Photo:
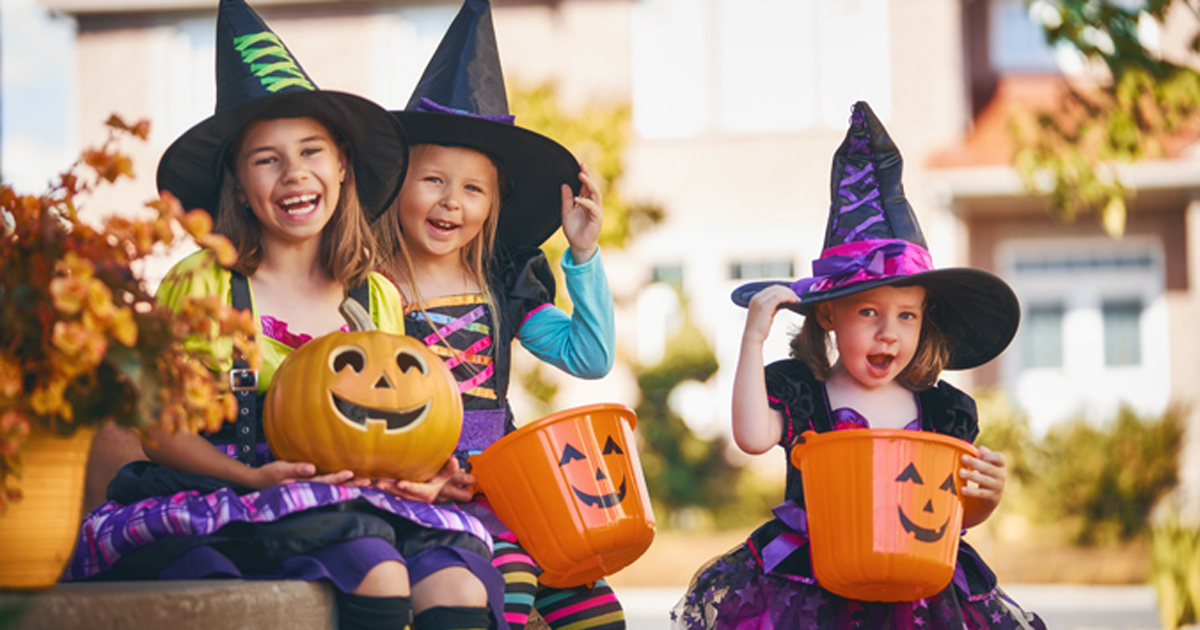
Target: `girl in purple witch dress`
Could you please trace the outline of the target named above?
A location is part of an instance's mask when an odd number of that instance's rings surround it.
[[[938,378],[942,369],[969,369],[993,359],[1011,342],[1019,320],[1019,306],[1010,288],[998,277],[976,269],[935,269],[900,184],[901,156],[865,102],[854,107],[850,129],[833,162],[834,197],[822,255],[814,264],[814,277],[792,282],[756,282],[737,288],[732,299],[748,310],[734,385],[732,415],[734,440],[747,453],[762,454],[777,445],[789,450],[804,430],[819,432],[868,428],[932,431],[972,442],[979,432],[973,399]],[[675,627],[689,630],[769,628],[799,630],[862,628],[908,630],[1045,629],[1039,617],[1021,609],[999,589],[994,575],[970,546],[961,541],[954,578],[940,593],[917,601],[869,602],[846,599],[823,588],[814,578],[800,471],[788,461],[785,502],[773,510],[775,517],[752,533],[746,542],[702,568],[672,614]],[[962,458],[964,528],[982,523],[999,505],[1006,479],[1004,455],[979,446],[980,456]],[[791,358],[763,367],[763,347],[777,308],[789,308],[807,316],[791,344]],[[831,332],[837,353],[831,365],[829,354]]]
[[[357,629],[455,629],[503,627],[503,579],[491,564],[491,538],[480,521],[456,508],[420,501],[388,484],[354,478],[350,470],[318,475],[312,463],[275,460],[268,450],[258,420],[259,400],[279,364],[298,346],[315,336],[344,328],[337,306],[349,295],[364,305],[381,331],[403,333],[400,295],[386,278],[374,272],[376,249],[367,224],[393,199],[403,179],[407,147],[403,132],[389,112],[360,96],[317,90],[280,40],[242,0],[222,0],[218,16],[217,111],[171,144],[159,164],[158,186],[176,195],[186,207],[203,209],[215,218],[215,230],[232,241],[238,259],[227,269],[206,252],[194,253],[173,268],[157,292],[161,304],[180,309],[188,296],[217,296],[254,315],[263,362],[255,380],[249,367],[234,361],[228,339],[192,339],[188,345],[231,373],[239,398],[238,421],[209,436],[151,430],[144,448],[150,459],[123,467],[108,489],[108,501],[86,517],[65,580],[237,578],[323,580],[336,586],[339,627]],[[431,485],[444,484],[458,469],[452,457]]]

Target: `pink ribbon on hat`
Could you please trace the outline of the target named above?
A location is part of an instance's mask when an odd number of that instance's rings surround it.
[[[929,252],[917,244],[901,239],[874,239],[847,243],[826,249],[819,259],[813,261],[813,277],[798,280],[790,286],[799,295],[808,292],[817,292],[846,286],[869,280],[900,277],[933,270],[933,264]]]

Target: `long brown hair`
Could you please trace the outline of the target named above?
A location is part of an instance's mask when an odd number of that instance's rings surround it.
[[[358,196],[352,153],[348,144],[343,141],[332,126],[318,118],[312,118],[327,128],[347,166],[345,178],[341,184],[338,204],[320,236],[319,262],[323,271],[346,287],[353,287],[365,282],[377,263],[378,247],[368,224]],[[239,201],[239,185],[232,164],[241,148],[241,135],[231,145],[222,169],[221,185],[214,231],[227,237],[237,251],[237,259],[231,268],[248,277],[254,274],[262,260],[261,225],[249,208]]]
[[[939,307],[940,301],[935,294],[927,290],[920,335],[916,351],[908,366],[896,377],[897,382],[911,391],[920,391],[933,386],[950,358],[950,341],[931,316]],[[818,310],[829,308],[829,302],[822,302],[814,307],[813,311],[806,317],[800,329],[790,340],[790,355],[794,358],[803,361],[821,382],[828,378],[831,367],[829,356],[834,347],[829,333],[818,322]]]

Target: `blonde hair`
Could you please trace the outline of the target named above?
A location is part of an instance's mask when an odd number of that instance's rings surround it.
[[[481,151],[468,147],[459,147],[476,151],[488,158],[496,173],[496,186],[492,191],[488,214],[480,230],[459,252],[460,265],[478,285],[493,322],[493,342],[496,342],[500,323],[490,285],[490,271],[495,252],[495,239],[504,188],[504,178],[494,159]],[[400,219],[401,193],[383,213],[375,224],[376,239],[380,248],[380,267],[397,285],[425,316],[427,321],[444,344],[447,340],[434,325],[422,305],[423,298],[417,285],[413,263],[404,239],[403,228]],[[435,143],[423,143],[409,146],[409,168],[416,162],[415,155]]]
[[[949,361],[951,348],[949,339],[930,315],[939,308],[940,301],[932,292],[927,290],[918,345],[912,360],[896,378],[901,385],[912,391],[921,391],[935,385],[941,372]],[[803,361],[821,382],[828,378],[831,368],[829,356],[834,347],[829,332],[817,322],[819,309],[829,309],[830,301],[818,303],[805,319],[800,329],[790,340],[790,355],[794,358]]]
[[[354,287],[366,281],[369,275],[376,268],[378,248],[364,214],[358,194],[352,155],[347,144],[341,140],[333,127],[321,119],[309,116],[328,130],[347,165],[346,174],[341,184],[338,204],[320,235],[319,260],[322,270],[345,287]],[[237,258],[231,268],[248,277],[254,274],[262,260],[263,254],[260,223],[248,206],[239,201],[240,186],[231,164],[240,149],[242,139],[240,135],[231,145],[228,156],[223,166],[214,231],[229,238],[237,253]]]

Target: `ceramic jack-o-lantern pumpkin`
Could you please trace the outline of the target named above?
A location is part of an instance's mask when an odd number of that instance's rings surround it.
[[[948,585],[955,569],[963,512],[961,493],[964,482],[959,474],[962,454],[977,455],[977,450],[968,443],[945,435],[905,430],[864,429],[823,433],[805,432],[791,453],[791,462],[801,470],[814,575],[824,588],[848,598],[867,601],[911,601],[936,594]]]
[[[335,332],[313,339],[291,353],[279,366],[264,400],[263,419],[265,436],[274,456],[281,460],[311,462],[320,474],[348,469],[363,477],[404,479],[422,481],[429,479],[448,461],[458,441],[462,424],[462,404],[456,380],[442,360],[417,339],[377,331],[366,310],[349,297],[339,308],[352,329],[348,332]]]
[[[596,404],[566,410],[527,424],[470,459],[479,487],[503,522],[508,525],[543,571],[538,581],[554,587],[567,588],[589,583],[620,570],[640,557],[654,540],[655,524],[632,433],[638,419],[630,408],[615,404]]]

